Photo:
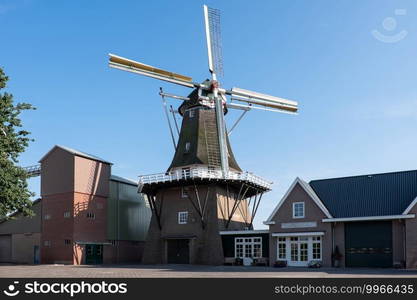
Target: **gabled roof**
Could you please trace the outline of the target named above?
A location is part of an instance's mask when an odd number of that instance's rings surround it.
[[[310,187],[308,183],[297,177],[289,188],[284,196],[277,205],[272,213],[269,217],[264,223],[265,225],[271,224],[273,218],[278,211],[282,205],[286,200],[296,185],[298,183],[310,197],[322,211],[326,216],[328,218],[332,218],[332,216],[326,207],[311,187]]]
[[[57,148],[59,148],[72,154],[78,156],[90,159],[108,164],[112,164],[112,163],[101,158],[84,152],[70,148],[65,146],[60,145],[56,145],[51,149],[38,161],[41,162],[51,153]]]
[[[334,218],[344,218],[374,216],[383,216],[407,214],[417,196],[417,169],[411,171],[407,171],[357,176],[318,180],[314,180],[309,183],[312,188],[324,204],[330,211]]]

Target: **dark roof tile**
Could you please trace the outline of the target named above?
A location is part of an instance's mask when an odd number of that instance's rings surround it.
[[[318,180],[311,181],[310,185],[331,213],[334,218],[349,217],[382,216],[389,215],[401,215],[404,211],[417,196],[417,170],[411,171],[407,171],[367,175],[338,178]]]

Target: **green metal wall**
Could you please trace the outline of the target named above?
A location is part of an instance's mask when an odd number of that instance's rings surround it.
[[[110,183],[110,191],[108,200],[107,215],[108,213],[107,230],[107,239],[112,240],[145,241],[152,213],[148,203],[142,194],[137,194],[137,186],[131,185],[117,181],[111,180]]]

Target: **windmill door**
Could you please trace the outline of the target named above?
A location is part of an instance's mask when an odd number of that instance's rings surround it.
[[[167,240],[167,252],[168,263],[171,264],[188,264],[190,263],[189,258],[189,240],[187,239],[169,239],[171,240]]]

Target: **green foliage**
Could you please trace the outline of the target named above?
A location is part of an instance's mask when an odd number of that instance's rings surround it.
[[[0,94],[0,219],[7,217],[11,213],[17,211],[21,212],[25,215],[33,215],[31,208],[31,203],[30,197],[34,195],[29,191],[27,181],[28,176],[24,169],[17,165],[19,155],[24,152],[29,143],[32,139],[28,137],[30,133],[22,129],[22,123],[20,117],[21,111],[35,109],[33,106],[27,103],[20,103],[14,104],[13,99],[13,95],[6,92]],[[0,67],[0,91],[5,88],[8,78]]]

